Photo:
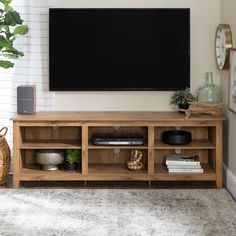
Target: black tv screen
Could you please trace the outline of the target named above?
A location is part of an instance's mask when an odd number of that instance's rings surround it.
[[[146,90],[150,91],[160,90],[165,91],[182,89],[190,86],[190,9],[126,9],[122,8],[116,9],[93,9],[89,8],[75,9],[52,8],[49,12],[49,70],[50,84],[49,86],[51,91],[92,91],[105,90],[110,91],[115,90],[119,91],[123,90],[138,91]]]

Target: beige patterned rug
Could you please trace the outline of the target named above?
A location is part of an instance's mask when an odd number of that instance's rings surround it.
[[[236,203],[231,197],[225,189],[218,190],[214,189],[189,189],[185,190],[167,189],[21,189],[17,190],[7,189],[0,189],[0,235],[18,236],[33,236],[37,235],[48,236],[70,236],[74,235],[81,236],[86,235],[97,236],[121,236],[125,235],[160,236],[232,236],[236,235]]]

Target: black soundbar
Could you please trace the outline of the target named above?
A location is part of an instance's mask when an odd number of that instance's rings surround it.
[[[124,145],[128,145],[139,146],[144,145],[145,141],[146,140],[142,137],[138,138],[104,138],[94,137],[93,140],[93,144],[96,145],[108,145],[115,146]]]

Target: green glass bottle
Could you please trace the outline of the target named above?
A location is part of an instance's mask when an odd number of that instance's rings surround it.
[[[217,104],[222,102],[222,94],[221,89],[219,86],[215,85],[213,81],[212,72],[207,72],[206,75],[206,79],[205,86],[202,87],[198,89],[198,93],[197,94],[199,103],[200,102],[212,104]]]

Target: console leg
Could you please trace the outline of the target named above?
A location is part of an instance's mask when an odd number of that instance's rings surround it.
[[[151,181],[148,181],[148,187],[151,188]]]

